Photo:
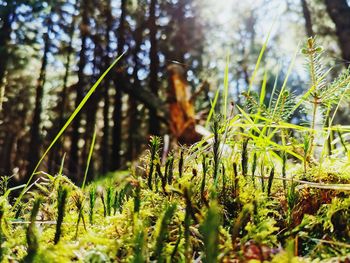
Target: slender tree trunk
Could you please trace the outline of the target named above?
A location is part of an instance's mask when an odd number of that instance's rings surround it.
[[[110,100],[109,91],[111,80],[110,73],[106,78],[104,82],[103,99],[104,99],[103,116],[104,123],[103,130],[103,134],[101,146],[102,164],[101,170],[102,174],[108,173],[109,168],[109,160],[110,158],[109,153],[110,129],[110,122],[109,118],[110,104]],[[110,44],[110,34],[112,31],[113,22],[113,18],[111,10],[111,1],[107,0],[106,3],[105,18],[106,16],[106,28],[105,37],[106,45],[104,61],[105,69],[109,66],[111,62],[110,55],[111,51]]]
[[[136,134],[137,129],[138,131],[137,114],[137,102],[134,96],[129,96],[129,110],[128,115],[129,119],[129,123],[128,146],[127,158],[130,162],[135,158],[136,152],[135,142]],[[140,62],[138,58],[138,55],[141,49],[142,39],[143,28],[141,26],[136,29],[135,34],[135,47],[133,53],[134,68],[133,69],[133,89],[137,90],[141,89],[141,85],[140,81],[138,77],[138,72],[140,68]]]
[[[149,15],[150,45],[151,43],[150,52],[150,88],[152,92],[155,96],[159,96],[158,95],[159,84],[158,81],[159,59],[158,54],[157,27],[156,20],[156,12],[157,0],[151,0],[150,4]],[[155,109],[150,109],[149,124],[149,133],[155,135],[159,135],[160,129],[160,123],[157,117],[157,113]]]
[[[312,27],[312,22],[310,10],[308,4],[306,0],[301,0],[301,2],[303,14],[305,21],[305,28],[307,36],[310,37],[314,36],[314,33]]]
[[[187,30],[185,27],[185,14],[186,0],[179,0],[177,4],[174,19],[176,20],[176,24],[178,28],[176,34],[174,41],[176,43],[182,43],[182,45],[180,45],[175,49],[175,53],[173,58],[169,59],[177,61],[185,64],[184,57],[187,50],[185,50],[186,46],[185,31]]]
[[[80,25],[81,43],[81,49],[79,54],[78,73],[78,82],[76,86],[76,90],[75,109],[82,100],[84,96],[84,88],[85,84],[84,75],[84,69],[86,65],[87,61],[86,60],[87,42],[89,34],[89,23],[87,7],[87,0],[82,0],[80,10],[81,8],[81,12],[82,20]],[[79,130],[81,123],[82,115],[81,117],[81,113],[77,114],[73,122],[72,126],[71,147],[69,159],[69,165],[68,167],[70,175],[73,180],[78,181],[80,177],[80,164],[79,155],[80,157],[78,143],[80,138],[80,134]]]
[[[83,166],[87,165],[86,164],[85,160],[89,159],[88,158],[89,152],[92,145],[92,140],[95,129],[98,108],[98,104],[101,98],[101,90],[99,89],[93,93],[89,102],[86,106],[86,119],[85,138],[85,142],[82,153],[83,159],[84,161]],[[94,38],[94,47],[95,45],[94,52],[93,71],[94,81],[92,82],[96,82],[101,72],[102,66],[102,59],[103,55],[102,53],[101,42],[100,44],[101,39],[96,35]],[[93,179],[95,170],[94,167],[94,159],[91,159],[88,173],[87,177],[87,181],[91,181]]]
[[[42,109],[42,101],[44,93],[44,87],[46,79],[46,72],[48,55],[50,48],[50,42],[49,35],[51,31],[52,23],[51,19],[52,18],[48,17],[48,23],[47,21],[48,26],[47,33],[45,33],[43,37],[44,41],[44,51],[42,59],[40,72],[36,87],[35,104],[34,111],[31,128],[30,129],[30,138],[27,159],[28,162],[26,171],[27,175],[26,178],[22,178],[26,181],[33,171],[36,165],[39,160],[40,152],[41,139],[40,134],[40,129]]]
[[[336,27],[336,32],[343,59],[344,59],[347,66],[350,61],[350,7],[346,0],[325,0],[327,11],[329,15],[333,21]]]
[[[121,66],[117,72],[116,77],[113,79],[115,87],[115,95],[113,117],[114,125],[113,127],[112,158],[110,166],[111,170],[118,170],[121,166],[121,156],[120,154],[121,150],[122,136],[121,138],[122,132],[122,86],[126,85],[125,78],[125,74]],[[121,13],[120,22],[117,34],[118,42],[118,55],[122,54],[124,50],[125,42],[125,30],[126,6],[127,2],[126,0],[122,0],[120,10],[121,8]]]

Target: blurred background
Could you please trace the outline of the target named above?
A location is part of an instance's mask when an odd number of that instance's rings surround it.
[[[89,179],[108,172],[124,168],[146,148],[150,135],[162,135],[170,133],[167,113],[169,100],[169,64],[182,68],[182,80],[188,85],[190,94],[196,94],[193,103],[198,124],[204,122],[216,91],[223,86],[226,57],[230,55],[229,72],[229,99],[238,104],[242,103],[241,93],[247,88],[261,49],[270,31],[270,37],[264,57],[253,87],[258,91],[262,76],[265,71],[268,77],[268,90],[272,89],[275,78],[282,84],[292,58],[297,51],[295,65],[288,81],[289,88],[298,94],[308,88],[308,78],[300,48],[309,36],[315,36],[325,50],[324,63],[329,67],[334,67],[330,78],[346,68],[350,58],[350,11],[349,2],[345,0],[135,0],[53,0],[49,1],[27,0],[0,0],[0,176],[16,175],[17,183],[25,182],[43,153],[90,88],[117,56],[125,52],[123,58],[103,81],[88,102],[45,159],[39,170],[54,174],[58,171],[64,154],[66,153],[65,174],[77,182],[81,180],[95,128],[97,133],[94,155],[89,174]],[[337,122],[347,123],[348,119],[345,107]]]

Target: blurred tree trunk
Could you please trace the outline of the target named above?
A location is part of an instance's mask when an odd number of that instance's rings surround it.
[[[177,62],[185,63],[184,58],[186,51],[186,41],[185,36],[186,26],[184,22],[186,18],[185,19],[185,14],[186,0],[179,0],[176,8],[174,18],[176,22],[174,23],[177,25],[178,29],[175,37],[174,38],[174,42],[177,43],[182,43],[175,50],[174,58],[169,58],[172,60],[179,61]]]
[[[333,21],[336,27],[336,32],[343,59],[344,59],[346,64],[348,64],[350,60],[350,7],[347,2],[347,0],[325,0],[326,8],[327,6],[327,11],[329,15]]]
[[[85,162],[88,158],[89,152],[92,145],[92,140],[95,129],[98,108],[98,104],[101,98],[101,89],[97,89],[92,95],[89,102],[86,106],[86,119],[85,138],[85,142],[82,153],[83,165],[84,167],[86,164]],[[103,54],[101,44],[101,39],[98,35],[94,35],[93,39],[94,43],[94,53],[93,70],[93,74],[94,78],[93,83],[96,82],[103,69],[102,62]],[[94,159],[91,159],[87,177],[87,181],[91,181],[93,179],[94,171]]]
[[[58,123],[54,132],[52,136],[55,136],[61,128],[62,128],[66,121],[66,117],[65,116],[67,108],[68,85],[68,81],[70,73],[71,67],[71,59],[74,50],[73,47],[74,32],[76,23],[76,17],[74,14],[73,18],[73,20],[70,26],[68,36],[69,36],[69,40],[67,48],[66,60],[64,65],[65,71],[63,79],[63,87],[61,92],[59,96],[60,97],[59,108]],[[51,150],[49,165],[50,163],[49,172],[57,172],[53,169],[57,169],[61,162],[63,157],[63,151],[65,139],[65,136],[62,136],[56,145],[54,149]],[[74,6],[75,11],[78,6],[79,0],[77,0]]]
[[[307,36],[310,37],[314,36],[314,33],[312,27],[312,22],[310,10],[308,4],[306,0],[301,0],[303,14],[305,21],[305,28]]]
[[[90,33],[89,24],[88,12],[87,7],[87,0],[82,0],[81,3],[80,11],[82,18],[80,26],[81,44],[81,49],[79,54],[78,73],[78,81],[76,85],[76,90],[75,109],[82,100],[84,96],[84,88],[85,84],[84,75],[84,69],[86,65],[87,61],[86,57],[87,45],[87,41]],[[80,176],[79,148],[78,143],[80,138],[80,134],[79,130],[81,123],[82,116],[81,115],[81,111],[75,118],[72,125],[71,146],[69,160],[69,166],[68,166],[70,178],[71,178],[77,181]]]
[[[12,28],[12,24],[14,20],[15,14],[15,6],[12,0],[8,1],[7,0],[7,5],[6,7],[2,7],[3,9],[0,13],[0,21],[2,21],[2,26],[0,29],[0,82],[0,86],[2,85],[6,70],[7,63],[9,54],[7,45],[10,40],[11,36]]]
[[[122,131],[122,88],[126,85],[124,68],[121,65],[117,70],[116,77],[113,79],[115,88],[114,108],[113,115],[114,127],[113,125],[112,144],[112,157],[110,165],[110,170],[118,170],[121,166],[121,147],[122,139],[121,135]],[[125,26],[127,2],[126,0],[122,0],[120,10],[121,8],[121,13],[118,31],[117,34],[118,43],[117,50],[118,55],[121,55],[123,53],[125,44],[125,34],[126,24]]]
[[[134,96],[129,95],[129,113],[128,111],[129,123],[128,146],[127,158],[130,162],[135,158],[136,154],[136,147],[135,141],[137,133],[139,126],[137,120],[137,102]],[[141,85],[140,81],[138,77],[138,72],[140,68],[140,62],[138,56],[141,49],[143,30],[141,23],[140,24],[134,33],[135,45],[133,52],[133,59],[134,63],[133,74],[133,88],[136,92],[141,89]]]
[[[46,79],[46,74],[48,54],[50,49],[50,40],[49,35],[51,31],[52,25],[52,21],[50,15],[47,19],[47,32],[43,35],[44,47],[44,51],[42,59],[39,77],[37,81],[35,99],[35,103],[34,112],[33,116],[32,123],[29,134],[30,138],[28,151],[27,156],[28,165],[27,163],[26,173],[28,175],[23,179],[25,184],[30,176],[39,160],[40,152],[41,139],[40,130],[41,119],[42,109],[42,103],[44,92],[44,87]]]
[[[158,77],[159,63],[158,50],[157,33],[156,14],[157,0],[151,0],[149,10],[149,22],[148,20],[149,25],[150,45],[151,43],[150,52],[150,75],[149,73],[150,81],[150,88],[153,94],[158,98],[158,87],[159,89]],[[154,109],[150,109],[149,124],[149,133],[153,135],[159,135],[160,129],[160,124],[157,115],[156,111]]]
[[[104,99],[103,118],[104,123],[103,130],[103,134],[101,146],[102,166],[101,172],[104,174],[108,172],[109,168],[109,163],[110,158],[109,154],[110,128],[110,122],[109,118],[110,104],[109,90],[111,81],[111,76],[112,75],[108,74],[105,79],[104,83],[103,98]],[[113,23],[113,19],[111,7],[111,0],[106,0],[105,12],[106,26],[105,37],[106,45],[104,61],[104,65],[105,69],[111,64],[110,53],[111,53],[110,42],[110,34],[112,31]]]
[[[3,144],[1,148],[0,162],[0,176],[6,175],[9,176],[12,174],[13,163],[12,161],[13,147],[15,143],[16,135],[17,134],[9,134],[6,139],[6,140],[3,141]]]

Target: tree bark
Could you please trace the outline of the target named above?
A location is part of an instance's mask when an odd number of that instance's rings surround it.
[[[336,27],[336,34],[338,38],[339,45],[341,50],[343,59],[345,60],[346,65],[348,65],[350,58],[350,8],[346,0],[325,0],[327,11],[329,15],[333,21]]]
[[[86,65],[86,60],[87,42],[89,35],[89,23],[87,7],[87,0],[82,0],[81,5],[81,12],[82,20],[80,25],[81,43],[81,49],[79,54],[78,73],[78,82],[76,86],[76,91],[75,108],[77,108],[79,104],[82,100],[84,96],[84,89],[85,85],[84,74],[84,69]],[[79,130],[81,122],[82,117],[80,112],[75,118],[72,125],[71,146],[69,160],[69,165],[68,167],[71,178],[76,181],[79,180],[80,174],[81,169],[80,168],[79,155],[80,157],[78,143],[80,138],[80,134]]]
[[[301,0],[301,2],[303,14],[305,21],[305,28],[307,36],[310,37],[314,36],[314,33],[312,27],[312,22],[310,10],[308,4],[306,0]]]
[[[158,91],[159,87],[158,79],[159,61],[158,52],[157,29],[156,18],[156,14],[157,0],[151,0],[150,4],[149,15],[149,25],[150,45],[151,43],[150,52],[150,79],[149,83],[151,91],[158,98]],[[153,135],[159,135],[160,129],[160,124],[157,115],[156,111],[150,108],[149,114],[150,112],[149,121],[149,133]]]
[[[121,157],[122,129],[122,90],[126,83],[125,78],[125,74],[124,70],[121,65],[117,70],[116,77],[113,79],[115,87],[115,93],[114,104],[113,119],[114,123],[113,130],[112,151],[110,167],[110,170],[118,170],[121,166]],[[119,56],[123,53],[126,41],[125,40],[125,34],[126,24],[125,26],[127,2],[126,0],[122,0],[120,10],[121,8],[121,13],[118,31],[117,34],[118,43],[117,44],[117,52]]]

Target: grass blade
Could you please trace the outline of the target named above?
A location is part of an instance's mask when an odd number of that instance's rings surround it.
[[[52,141],[41,157],[34,169],[34,170],[28,180],[25,187],[20,194],[15,203],[12,209],[16,207],[19,203],[36,172],[42,162],[48,153],[55,144],[60,137],[74,119],[76,115],[80,112],[83,107],[87,102],[99,85],[105,77],[117,63],[122,57],[123,57],[124,53],[123,54],[116,58],[115,60],[101,76],[91,88],[77,107],[66,122]]]

